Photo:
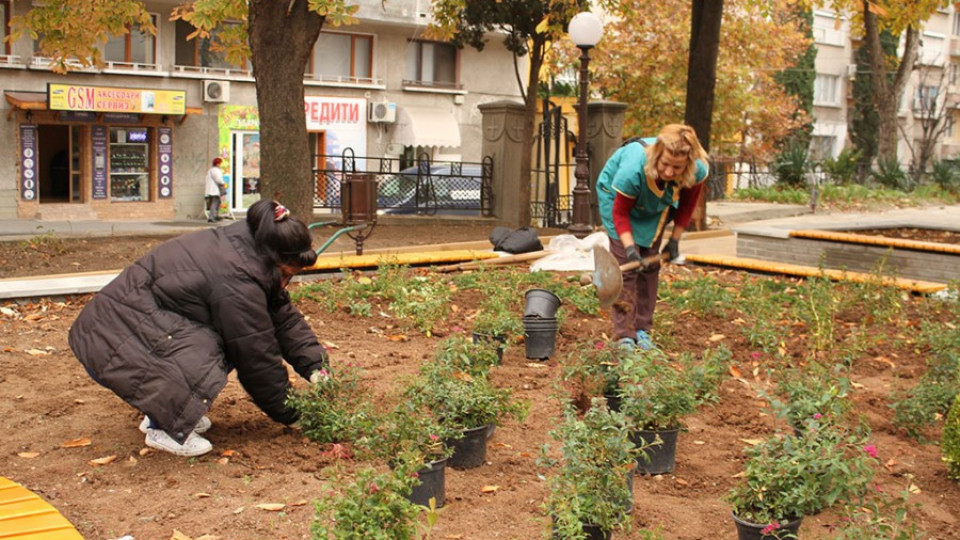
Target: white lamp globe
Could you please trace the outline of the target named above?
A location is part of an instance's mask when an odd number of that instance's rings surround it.
[[[572,18],[569,24],[569,28],[568,32],[571,39],[577,47],[593,47],[601,39],[603,32],[603,25],[599,18],[594,14],[590,12],[580,12]]]

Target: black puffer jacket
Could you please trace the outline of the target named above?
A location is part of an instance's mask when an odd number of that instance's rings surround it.
[[[326,352],[307,323],[280,286],[278,271],[258,254],[246,222],[237,222],[226,227],[190,233],[160,245],[124,271],[97,294],[80,314],[69,331],[69,343],[75,354],[95,380],[150,417],[161,428],[182,444],[226,383],[230,366],[236,369],[239,380],[256,404],[274,420],[287,424],[297,421],[297,412],[283,405],[290,385],[283,358],[304,378],[327,364]]]

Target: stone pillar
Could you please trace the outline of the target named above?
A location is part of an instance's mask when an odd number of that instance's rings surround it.
[[[597,227],[601,227],[598,208],[598,201],[595,188],[598,177],[608,158],[621,144],[623,139],[622,134],[626,104],[610,101],[595,101],[587,103],[587,144],[589,160],[589,176],[591,196],[591,208],[592,224]]]
[[[519,174],[522,154],[521,150],[524,121],[526,121],[524,105],[519,102],[503,100],[482,104],[478,106],[482,116],[482,139],[481,156],[491,156],[494,164],[492,182],[493,214],[503,225],[516,228],[529,225],[529,223],[520,223],[521,216]]]

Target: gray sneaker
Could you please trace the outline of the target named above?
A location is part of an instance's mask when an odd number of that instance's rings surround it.
[[[634,351],[637,345],[636,341],[629,337],[623,337],[616,341],[615,346],[620,349],[630,352]]]
[[[165,432],[161,430],[148,428],[147,431],[145,441],[146,446],[156,449],[165,451],[179,456],[188,457],[194,457],[206,454],[213,449],[212,444],[206,439],[194,432],[191,433],[181,446]]]
[[[193,431],[198,434],[202,434],[209,430],[212,426],[211,420],[204,414],[198,422]],[[146,415],[139,425],[139,430],[146,435],[150,425],[150,419]]]

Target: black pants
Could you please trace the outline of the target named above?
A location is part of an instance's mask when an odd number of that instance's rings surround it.
[[[208,221],[213,220],[219,220],[219,210],[221,203],[221,197],[217,195],[214,196],[208,195],[204,197],[205,199]]]

